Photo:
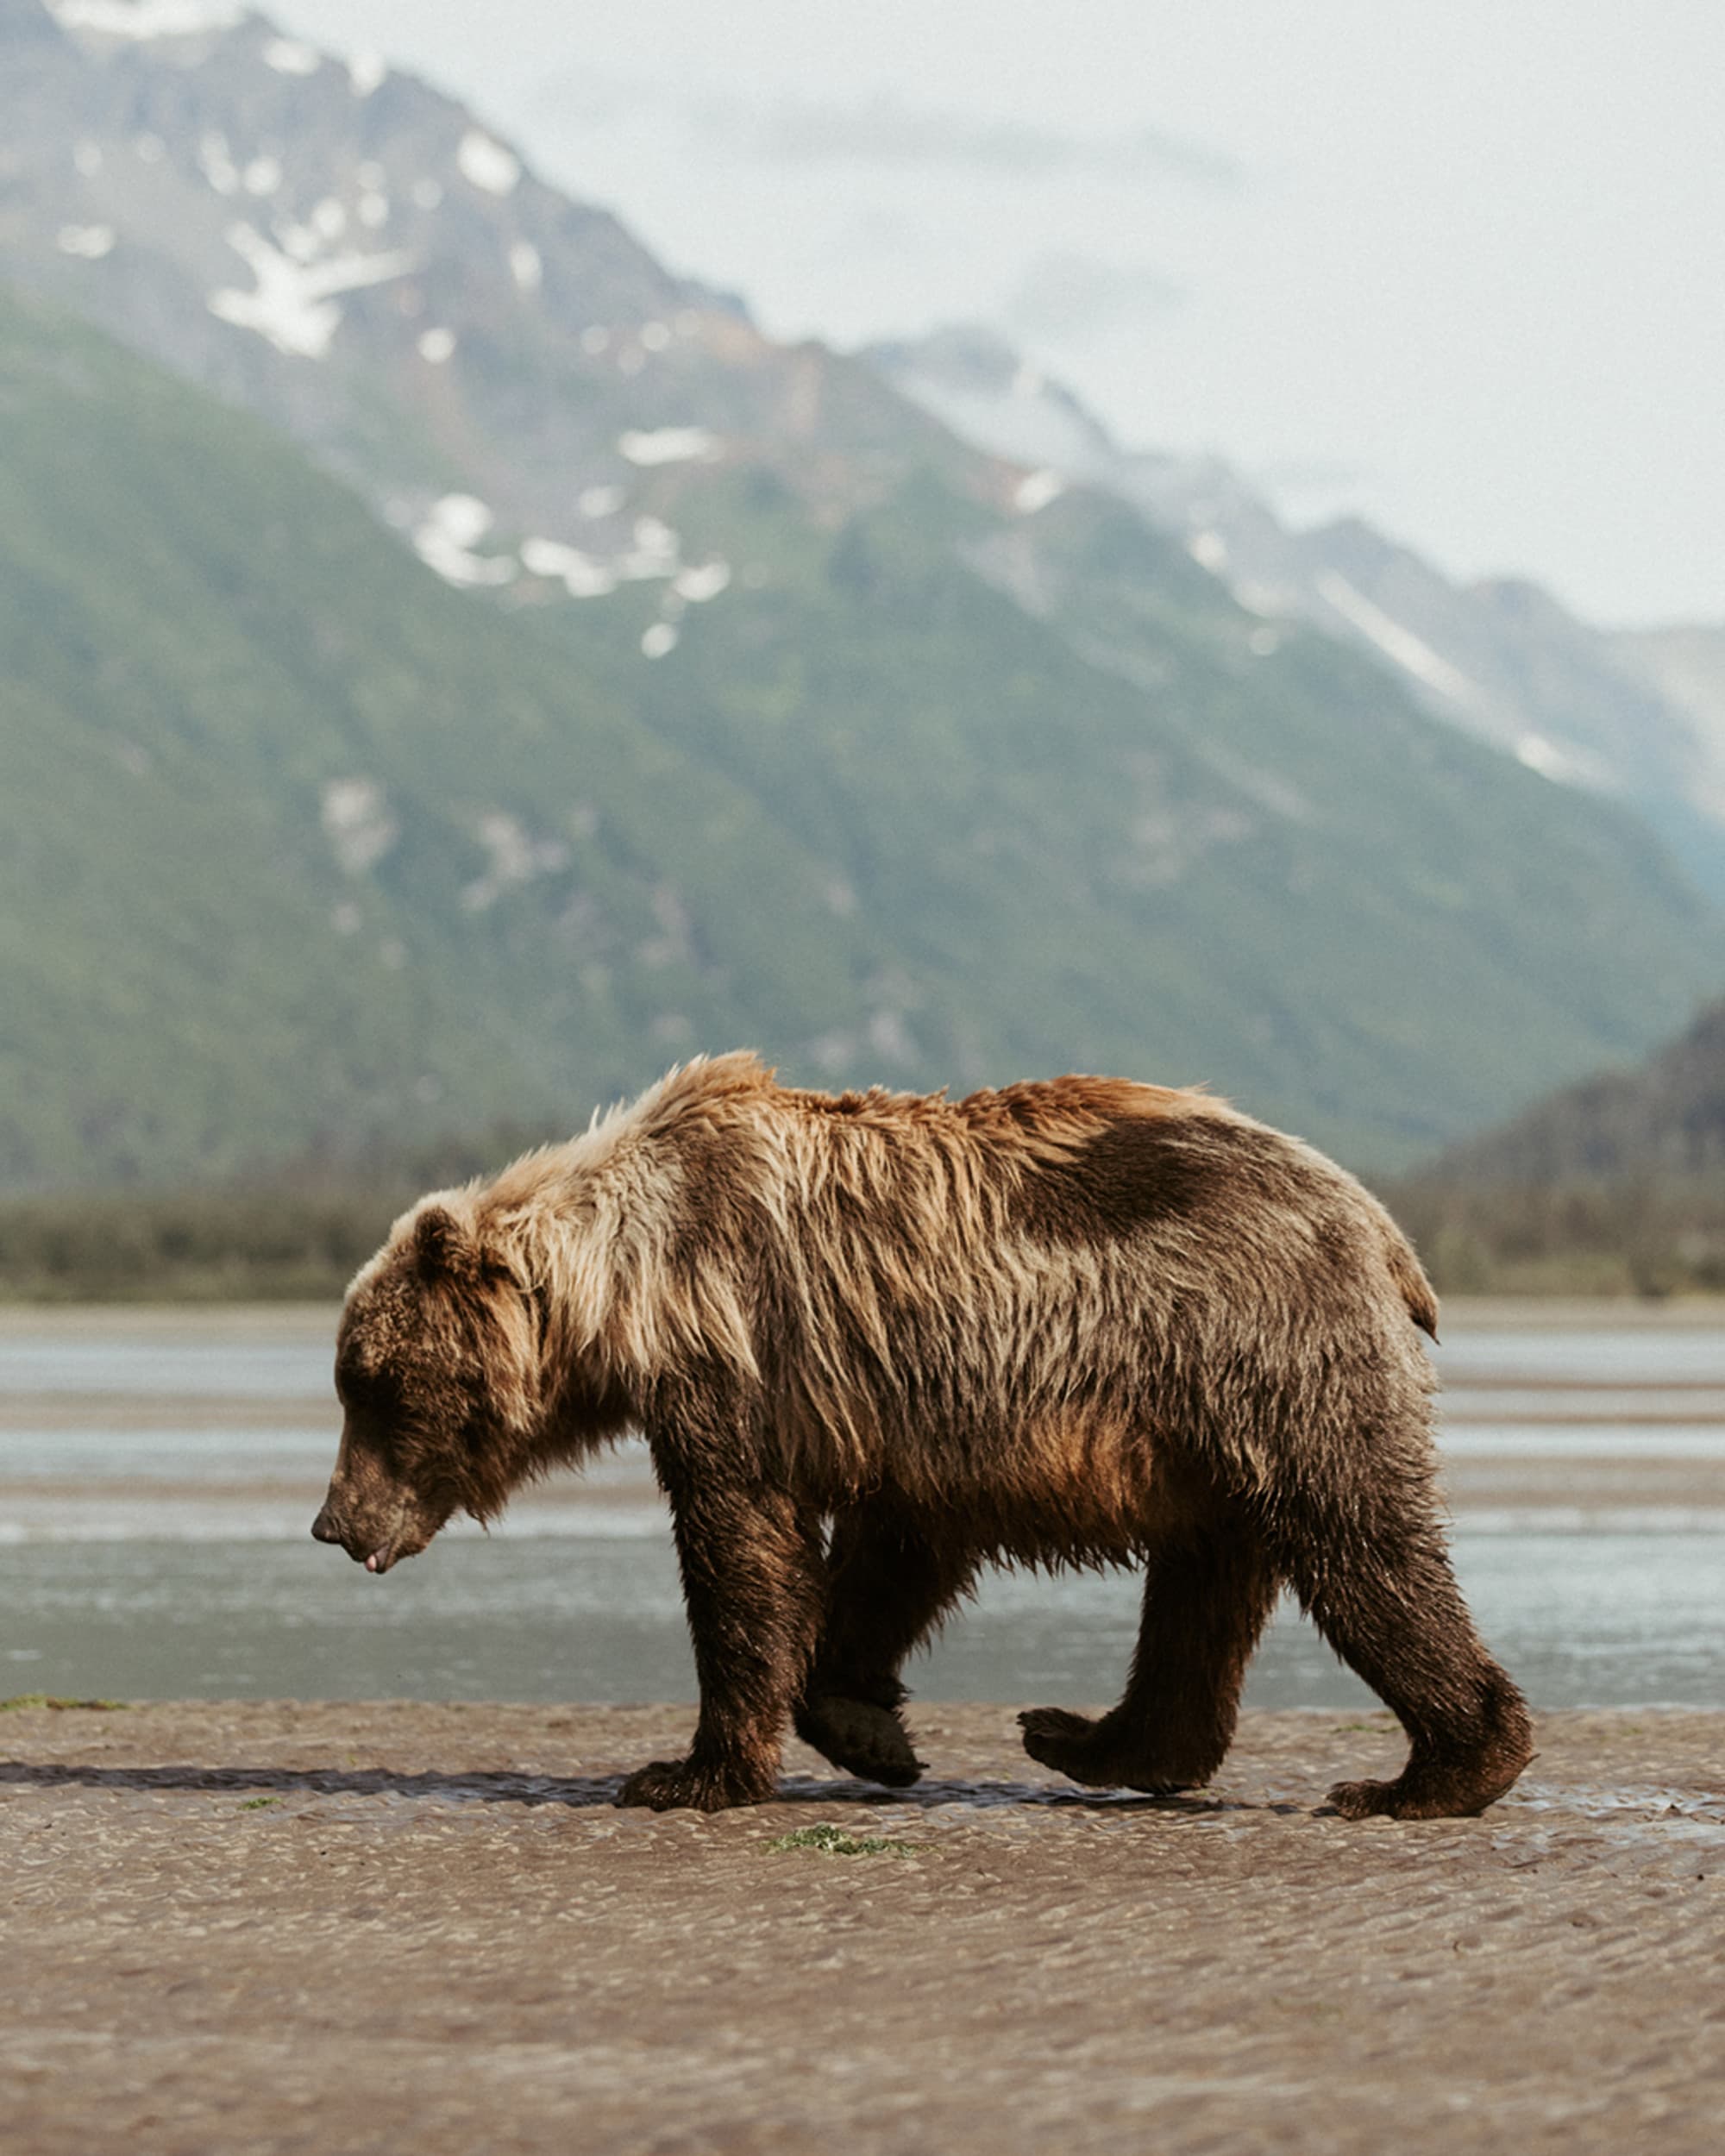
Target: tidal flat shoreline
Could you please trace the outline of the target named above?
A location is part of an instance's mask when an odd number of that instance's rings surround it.
[[[0,1715],[0,2076],[7,2147],[50,2156],[125,2147],[155,2152],[647,2152],[787,2156],[823,2147],[932,2156],[1038,2150],[1322,2151],[1711,2152],[1725,2091],[1725,1713],[1559,1713],[1540,1718],[1540,1754],[1513,1795],[1476,1821],[1348,1825],[1320,1808],[1332,1778],[1396,1769],[1402,1741],[1383,1714],[1251,1713],[1214,1788],[1180,1801],[1091,1796],[1049,1777],[1024,1757],[1007,1708],[921,1704],[916,1726],[930,1776],[913,1792],[872,1791],[792,1745],[775,1802],[713,1817],[616,1810],[610,1801],[627,1769],[682,1747],[693,1709],[209,1702]],[[806,1846],[817,1825],[856,1839],[857,1855]]]

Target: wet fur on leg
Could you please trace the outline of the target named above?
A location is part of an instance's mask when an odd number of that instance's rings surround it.
[[[972,1564],[954,1561],[900,1506],[877,1497],[843,1507],[834,1520],[828,1556],[827,1605],[813,1666],[794,1720],[798,1735],[841,1770],[890,1787],[910,1787],[925,1771],[902,1718],[906,1693],[899,1674],[907,1653],[922,1642],[968,1584]]]
[[[1168,1499],[1170,1523],[1148,1552],[1138,1637],[1124,1697],[1114,1709],[1096,1721],[1058,1708],[1037,1708],[1019,1717],[1029,1756],[1090,1787],[1129,1787],[1156,1794],[1204,1785],[1219,1768],[1232,1742],[1245,1671],[1274,1600],[1277,1583],[1250,1516],[1199,1472],[1189,1471]]]
[[[828,1692],[805,1698],[794,1713],[794,1726],[798,1737],[848,1774],[892,1788],[909,1787],[919,1778],[926,1764],[916,1756],[900,1709]]]
[[[1489,1686],[1471,1745],[1461,1750],[1416,1742],[1402,1775],[1389,1782],[1361,1780],[1337,1783],[1328,1793],[1327,1806],[1350,1821],[1380,1815],[1402,1820],[1475,1816],[1507,1793],[1534,1756],[1533,1723],[1519,1691],[1501,1677]]]
[[[1113,1714],[1094,1720],[1063,1708],[1027,1709],[1018,1716],[1026,1754],[1084,1786],[1101,1789],[1127,1788],[1158,1796],[1205,1785],[1220,1764],[1232,1736],[1201,1731],[1165,1732],[1160,1745],[1147,1745],[1138,1733],[1121,1727]]]
[[[776,1777],[770,1772],[743,1772],[733,1764],[702,1764],[691,1756],[677,1761],[653,1761],[628,1777],[614,1801],[618,1807],[638,1807],[659,1810],[689,1808],[710,1812],[768,1801],[775,1792]]]

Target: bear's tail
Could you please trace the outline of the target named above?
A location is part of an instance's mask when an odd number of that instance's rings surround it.
[[[1439,1307],[1436,1294],[1414,1251],[1404,1237],[1392,1225],[1388,1239],[1387,1256],[1390,1272],[1414,1323],[1436,1343]]]

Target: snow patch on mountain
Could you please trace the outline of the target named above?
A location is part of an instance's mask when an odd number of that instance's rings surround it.
[[[681,535],[660,519],[649,516],[635,518],[625,546],[609,557],[559,539],[537,535],[523,541],[519,549],[520,562],[530,574],[562,584],[571,598],[589,599],[608,596],[623,582],[663,581],[667,586],[658,627],[670,626],[688,605],[706,605],[729,587],[733,577],[730,563],[718,556],[687,566],[682,561]],[[669,642],[655,636],[648,656],[661,655],[673,647],[674,635]]]
[[[62,226],[56,236],[56,244],[60,252],[72,257],[91,260],[99,260],[110,254],[116,244],[116,235],[112,227],[104,224]]]
[[[559,541],[536,536],[525,541],[519,550],[524,567],[532,574],[562,582],[570,597],[580,599],[600,598],[616,591],[618,580],[613,569],[589,552]]]
[[[252,269],[257,284],[250,293],[225,286],[210,294],[206,303],[211,313],[235,326],[256,332],[285,354],[320,360],[325,357],[343,314],[334,296],[393,280],[418,266],[418,256],[405,251],[368,256],[349,252],[322,261],[301,260],[276,248],[248,222],[229,228],[228,242]]]
[[[292,77],[306,78],[318,72],[323,65],[323,57],[316,48],[298,40],[278,37],[267,43],[260,54],[265,65],[275,72]]]
[[[1013,505],[1020,514],[1033,515],[1050,505],[1067,490],[1067,482],[1062,473],[1049,466],[1027,473],[1018,484],[1013,493]]]
[[[671,589],[676,597],[690,604],[706,604],[725,591],[732,580],[730,564],[721,558],[716,557],[706,563],[687,567],[678,573],[673,580]]]
[[[519,160],[511,151],[477,128],[469,128],[462,136],[456,150],[456,163],[462,175],[476,188],[500,197],[511,194],[520,179],[522,169]]]
[[[630,546],[617,557],[615,566],[618,575],[624,580],[652,580],[674,577],[681,566],[680,534],[656,517],[643,516],[634,520]]]
[[[1540,734],[1530,732],[1522,736],[1515,744],[1515,759],[1526,768],[1556,783],[1597,788],[1610,785],[1612,774],[1602,760],[1571,745],[1561,744]]]
[[[1366,598],[1353,584],[1336,572],[1324,569],[1314,579],[1317,590],[1333,607],[1396,664],[1427,686],[1462,705],[1470,706],[1477,699],[1474,684],[1421,639]]]
[[[381,786],[369,778],[359,776],[326,781],[321,793],[319,820],[339,866],[347,875],[357,877],[366,873],[387,854],[398,837],[399,827]]]
[[[232,157],[226,136],[218,131],[207,131],[200,139],[196,154],[198,168],[215,192],[230,197],[239,191],[240,172]]]
[[[720,454],[719,438],[710,429],[697,424],[644,430],[627,430],[618,437],[617,449],[628,461],[643,467],[686,461],[712,460]]]
[[[47,0],[48,10],[64,29],[90,31],[108,37],[141,42],[228,30],[243,21],[247,9],[227,0]]]
[[[568,866],[572,851],[561,840],[535,838],[514,815],[499,808],[483,812],[478,819],[475,834],[489,858],[486,874],[464,886],[460,893],[460,904],[468,912],[487,912],[503,895],[543,875],[558,874]]]
[[[436,501],[412,530],[412,544],[422,560],[448,583],[462,587],[501,586],[513,581],[519,566],[512,555],[483,556],[474,550],[477,542],[490,531],[495,520],[489,506],[472,494],[451,493]]]

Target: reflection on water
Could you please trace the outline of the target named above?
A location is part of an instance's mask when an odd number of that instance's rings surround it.
[[[1442,1431],[1441,1445],[1445,1457],[1457,1459],[1600,1460],[1632,1458],[1641,1461],[1725,1461],[1725,1425],[1657,1423],[1568,1424],[1553,1421],[1537,1424],[1450,1425]]]
[[[332,1341],[149,1339],[15,1335],[0,1338],[0,1394],[65,1394],[132,1397],[159,1395],[326,1401],[335,1413]]]
[[[1465,1319],[1444,1324],[1444,1340],[1433,1357],[1445,1384],[1630,1384],[1651,1387],[1700,1382],[1725,1386],[1725,1324],[1694,1324],[1678,1310],[1669,1326],[1643,1320],[1632,1325],[1614,1325],[1609,1318],[1593,1328],[1484,1325],[1469,1331]]]
[[[467,1527],[380,1583],[305,1535],[335,1451],[328,1330],[320,1323],[164,1319],[132,1312],[109,1336],[97,1318],[32,1326],[15,1312],[0,1335],[0,1691],[146,1696],[462,1697],[608,1701],[691,1698],[694,1687],[674,1558],[637,1447],[518,1507],[497,1536]],[[1725,1460],[1725,1327],[1641,1324],[1610,1330],[1456,1326],[1442,1348],[1446,1450],[1476,1480],[1454,1535],[1458,1569],[1484,1633],[1538,1704],[1719,1703],[1725,1695],[1725,1514],[1709,1465]],[[993,1576],[909,1677],[925,1697],[1076,1703],[1113,1697],[1125,1675],[1136,1623],[1136,1583],[1120,1576]],[[1364,1706],[1370,1697],[1293,1610],[1281,1612],[1252,1669],[1247,1698],[1258,1705]],[[1570,1505],[1582,1481],[1603,1467],[1627,1477],[1609,1511]]]
[[[105,1427],[0,1429],[0,1477],[11,1480],[118,1478],[149,1482],[234,1482],[289,1480],[313,1482],[328,1474],[335,1452],[333,1409],[330,1426],[320,1428],[296,1425],[233,1430],[216,1422],[205,1426],[134,1429]]]
[[[636,1702],[693,1697],[694,1683],[669,1540],[656,1536],[443,1541],[382,1582],[312,1543],[26,1544],[0,1552],[0,1690],[121,1696],[450,1697]],[[1538,1705],[1720,1704],[1725,1690],[1725,1608],[1717,1533],[1475,1533],[1458,1531],[1457,1567],[1484,1633]],[[923,1697],[1076,1704],[1113,1697],[1124,1679],[1136,1626],[1137,1586],[1129,1575],[994,1575],[907,1677]],[[1369,1695],[1291,1608],[1281,1611],[1252,1667],[1246,1699],[1258,1706],[1366,1706]]]

